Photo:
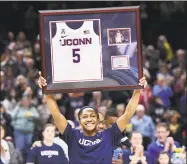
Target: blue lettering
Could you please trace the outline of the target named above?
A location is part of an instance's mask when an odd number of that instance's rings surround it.
[[[66,46],[79,45],[83,45],[92,44],[92,38],[80,38],[76,39],[64,39],[60,40],[60,45],[62,46]]]

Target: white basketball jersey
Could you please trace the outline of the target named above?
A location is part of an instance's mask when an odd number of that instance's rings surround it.
[[[53,76],[53,83],[64,82],[69,82],[92,81],[98,81],[103,79],[102,60],[102,51],[101,47],[100,38],[94,31],[93,26],[93,20],[85,20],[82,26],[78,29],[72,29],[67,26],[65,22],[56,22],[57,29],[56,34],[52,39],[52,54]],[[98,21],[98,27],[99,25],[99,19]]]

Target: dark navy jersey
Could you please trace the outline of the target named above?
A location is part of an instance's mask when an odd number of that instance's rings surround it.
[[[116,123],[111,126],[111,127],[107,129],[102,132],[98,133],[94,136],[85,136],[80,130],[76,129],[72,129],[72,127],[68,124],[63,135],[61,136],[64,141],[68,144],[69,163],[72,164],[110,164],[112,163],[113,151],[113,147],[118,144],[118,143],[122,136],[122,134],[119,129]]]
[[[63,150],[60,146],[54,143],[53,144],[52,146],[47,146],[42,143],[42,145],[41,147],[37,147],[31,148],[28,154],[27,161],[27,162],[31,163],[44,164],[68,164],[68,159],[67,159]]]

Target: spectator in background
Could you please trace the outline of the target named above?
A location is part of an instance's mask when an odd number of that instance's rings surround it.
[[[186,119],[185,119],[187,116],[187,104],[186,106],[187,98],[187,87],[186,85],[184,92],[184,94],[180,97],[179,112],[181,114],[183,123],[186,123]]]
[[[28,86],[28,82],[26,78],[22,75],[19,75],[18,77],[17,75],[15,87],[16,95],[16,100],[19,101],[23,96]]]
[[[32,87],[32,83],[31,83],[33,79],[35,79],[38,75],[38,71],[35,66],[35,64],[33,58],[28,58],[26,61],[26,68],[28,69],[27,78],[29,79],[31,87]]]
[[[71,120],[75,120],[74,115],[74,113],[75,109],[80,108],[84,106],[84,93],[82,92],[78,92],[80,93],[68,93],[69,99],[69,104],[70,108],[68,109],[66,113],[67,117],[67,119]]]
[[[22,49],[23,50],[25,48],[31,48],[31,44],[30,43],[26,38],[25,34],[22,30],[20,33],[19,31],[16,41],[16,48],[17,50],[21,50]]]
[[[133,156],[131,156],[131,162],[128,164],[140,164],[138,163],[144,164],[148,164],[146,161],[146,160],[143,155],[143,146],[136,146],[135,152]]]
[[[108,109],[105,115],[105,119],[107,123],[107,128],[111,127],[112,124],[115,123],[118,118],[118,114],[115,108],[112,108]]]
[[[0,101],[3,101],[4,100],[6,96],[6,91],[5,82],[4,78],[5,80],[5,73],[2,71],[0,71],[0,88],[1,86],[0,91]]]
[[[36,164],[34,163],[38,162],[38,164],[53,164],[51,163],[60,164],[68,164],[68,159],[67,159],[63,150],[62,147],[57,144],[54,143],[55,131],[56,127],[52,124],[46,124],[42,133],[43,137],[43,140],[41,144],[41,147],[32,147],[28,153],[27,164]]]
[[[4,127],[0,124],[1,139],[0,145],[1,143],[0,150],[0,155],[1,153],[0,158],[1,156],[0,160],[0,164],[9,164],[10,159],[10,155],[8,143],[4,140],[5,135],[5,131]]]
[[[173,87],[174,94],[174,98],[176,103],[177,110],[178,108],[179,110],[180,104],[179,105],[180,101],[181,96],[183,96],[185,92],[186,82],[186,71],[183,71],[183,72],[178,79],[177,78]]]
[[[183,148],[176,148],[174,152],[171,157],[171,163],[174,164],[186,164],[186,159],[187,161],[186,154],[185,147],[181,147]]]
[[[10,159],[8,163],[9,164],[22,164],[22,162],[18,155],[17,151],[15,149],[14,144],[12,139],[12,135],[11,138],[8,132],[7,134],[6,126],[7,127],[5,123],[5,127],[3,124],[0,124],[1,129],[0,127],[0,129],[2,141],[1,139],[1,145],[3,145],[4,149],[5,147],[7,151],[6,154],[7,156],[6,157],[1,157],[0,159],[3,159],[4,161],[4,158],[8,159],[6,158],[9,156],[8,153],[10,154]],[[6,163],[5,160],[3,164],[5,164]],[[3,161],[1,161],[0,160],[0,164],[2,164],[1,162]],[[8,151],[9,149],[9,153]],[[3,153],[2,154],[3,156]]]
[[[8,31],[8,48],[9,50],[13,50],[14,49],[16,45],[15,41],[15,37],[14,33],[10,31],[9,33]]]
[[[33,90],[29,85],[25,90],[23,94],[23,98],[25,96],[31,99],[31,103],[33,106],[37,106],[38,104],[38,98],[37,100],[36,96],[34,96]]]
[[[145,107],[146,113],[148,113],[151,107],[151,102],[152,104],[151,100],[152,102],[152,90],[150,85],[147,85],[145,89],[143,90],[141,90],[141,96],[140,94],[139,104],[141,104]],[[151,79],[149,74],[148,70],[145,70],[144,68],[144,73],[147,79],[148,77],[149,81]]]
[[[17,106],[15,110],[12,114],[12,125],[14,128],[14,140],[16,149],[17,149],[22,156],[24,161],[26,156],[25,154],[28,147],[31,145],[36,124],[36,120],[39,119],[39,115],[36,109],[36,108],[33,107],[31,103],[31,99],[29,97],[25,96],[26,97],[23,97],[20,103],[21,104]]]
[[[97,126],[97,130],[98,132],[102,132],[103,130],[107,128],[106,120],[105,120],[103,115],[100,113],[99,114],[99,122]]]
[[[59,106],[60,110],[60,111],[63,115],[67,112],[69,111],[66,111],[66,107],[65,106],[67,102],[68,104],[68,101],[65,96],[66,96],[66,94],[56,93],[54,96],[54,98]]]
[[[78,108],[74,111],[74,115],[75,121],[74,119],[75,128],[78,128],[80,124],[79,123],[78,114],[80,110],[80,108]]]
[[[167,152],[162,151],[162,152],[159,153],[157,160],[157,164],[170,164],[170,158]]]
[[[13,127],[11,125],[11,115],[7,113],[5,108],[1,103],[0,106],[0,116],[1,120],[0,118],[0,124],[4,125],[4,128],[6,132],[6,134],[11,140],[13,137]]]
[[[14,88],[10,88],[9,92],[7,93],[6,97],[2,102],[3,106],[4,106],[7,113],[11,115],[11,114],[13,111],[13,110],[17,103],[15,99],[16,94]]]
[[[51,119],[43,128],[40,135],[40,139],[36,141],[32,144],[32,147],[42,147],[43,135],[43,129],[45,129],[46,125],[51,125],[51,123],[54,127],[55,126],[55,136],[53,140],[54,143],[60,146],[63,150],[67,159],[69,160],[68,152],[68,148],[67,144],[59,137],[61,136],[60,132],[59,132],[54,123],[55,123],[53,118],[51,118]],[[71,123],[72,128],[74,128],[74,125],[73,127]],[[68,122],[70,122],[69,119]]]
[[[144,49],[143,53],[144,59],[144,66],[150,73],[152,77],[150,78],[152,79],[151,82],[155,80],[154,78],[156,77],[156,73],[157,73],[159,69],[159,64],[158,66],[159,60],[159,54],[158,52],[153,45],[149,45]]]
[[[118,104],[117,103],[116,108],[118,115],[118,117],[122,116],[125,111],[125,105],[123,104]]]
[[[92,99],[89,104],[89,106],[94,106],[97,110],[100,105],[101,105],[102,99],[102,92],[98,91],[94,91],[93,93],[92,91]]]
[[[157,74],[157,76],[163,76],[165,81],[168,86],[172,86],[171,85],[174,79],[172,75],[170,74],[167,63],[164,63],[164,62],[160,64],[160,70]]]
[[[171,105],[171,103],[170,99],[173,95],[173,92],[171,87],[167,85],[167,84],[163,75],[158,75],[157,78],[156,84],[153,86],[152,93],[154,97],[155,97],[155,96],[160,98],[161,101],[162,99],[162,103],[165,108],[169,108]]]
[[[22,164],[22,158],[20,158],[16,150],[12,139],[11,141],[8,136],[7,138],[6,136],[6,140],[8,144],[10,153],[10,158],[11,156],[9,163],[10,164]]]
[[[186,58],[186,54],[185,50],[181,49],[178,49],[176,52],[175,58],[172,60],[171,65],[171,69],[177,68],[178,66],[181,70],[185,70]]]
[[[171,155],[172,153],[176,147],[179,147],[179,143],[175,141],[174,141],[172,137],[168,137],[169,135],[170,134],[168,125],[165,123],[159,123],[161,124],[157,124],[156,129],[156,134],[157,140],[149,145],[148,144],[148,149],[147,149],[148,151],[151,155],[153,159],[154,163],[156,163],[156,159],[157,159],[159,154],[161,151],[165,151],[169,153],[171,157]]]
[[[142,134],[138,132],[132,132],[130,139],[130,140],[132,144],[131,150],[128,149],[123,151],[123,164],[129,164],[129,163],[134,161],[134,163],[132,164],[134,164],[138,161],[135,162],[135,159],[133,161],[133,158],[137,158],[136,157],[137,155],[142,163],[152,164],[152,158],[150,154],[146,151],[144,151],[143,142]],[[138,152],[141,148],[141,152],[138,153]],[[142,154],[139,154],[140,153]]]
[[[106,105],[103,105],[98,108],[98,112],[100,112],[105,118],[106,113],[108,109]]]
[[[171,135],[175,141],[180,141],[182,142],[178,142],[181,144],[179,145],[183,145],[182,140],[181,141],[182,136],[182,133],[184,129],[183,125],[179,122],[180,117],[181,117],[178,112],[174,111],[173,112],[169,118],[169,127],[171,134]]]
[[[161,34],[158,38],[158,40],[157,45],[160,53],[159,55],[162,61],[164,61],[171,62],[174,56],[173,51],[168,41],[167,40],[166,36],[162,35]]]
[[[26,67],[26,63],[24,61],[24,51],[22,50],[18,50],[15,52],[15,56],[17,60],[16,64],[17,74],[18,75],[22,75],[26,76],[27,72],[28,72],[28,68]]]
[[[145,109],[143,105],[139,104],[137,107],[135,117],[134,115],[130,122],[133,126],[133,130],[138,132],[142,134],[143,138],[143,142],[145,149],[147,149],[147,145],[151,143],[153,141],[154,141],[155,136],[154,134],[155,130],[155,126],[151,117],[145,114]]]
[[[14,78],[16,75],[16,70],[15,72],[16,68],[14,67],[15,65],[14,66],[15,62],[14,64],[12,63],[13,64],[8,64],[6,67],[5,72],[6,70],[6,77],[5,81],[7,89],[7,92],[13,85],[14,87],[15,82],[15,78]]]
[[[150,111],[149,110],[149,114],[152,118],[155,124],[166,121],[164,117],[164,114],[166,110],[161,99],[158,97],[153,97],[152,103],[152,107]]]
[[[35,61],[35,64],[37,69],[39,70],[43,69],[41,67],[41,59],[42,57],[40,53],[40,45],[41,44],[38,43],[34,44],[34,50],[33,48],[34,53],[33,51],[33,57]]]
[[[42,130],[47,123],[50,117],[50,113],[47,106],[46,99],[46,95],[43,95],[42,98],[42,104],[38,106],[37,110],[39,114],[39,119],[40,117],[39,122],[39,124],[38,127],[39,125],[38,129]]]
[[[0,83],[1,87],[0,89],[1,89],[0,91],[1,95],[0,93],[1,101],[2,101],[6,98],[8,93],[10,90],[14,85],[15,79],[13,75],[11,66],[7,65],[4,70],[5,71],[1,71],[0,74]]]

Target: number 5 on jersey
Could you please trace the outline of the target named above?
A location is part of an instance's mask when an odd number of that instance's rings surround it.
[[[80,53],[79,55],[80,49],[72,49],[73,53],[73,62],[75,63],[79,63],[80,61]]]

